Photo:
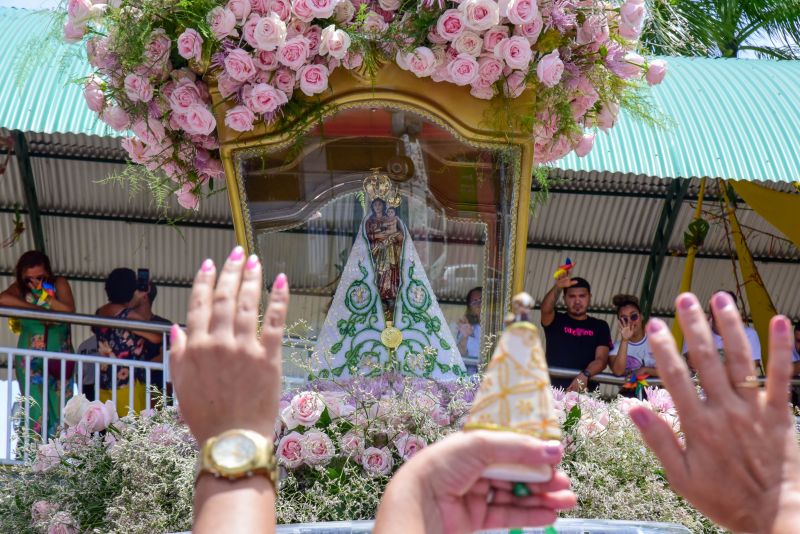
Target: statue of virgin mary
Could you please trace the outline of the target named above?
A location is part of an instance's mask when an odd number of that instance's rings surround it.
[[[321,378],[356,376],[377,376],[386,372],[399,372],[403,374],[440,380],[452,380],[465,375],[465,368],[457,346],[434,295],[424,269],[405,225],[395,212],[401,201],[396,187],[388,177],[375,170],[364,182],[365,199],[368,207],[336,290],[333,302],[321,329],[316,348],[315,374]]]

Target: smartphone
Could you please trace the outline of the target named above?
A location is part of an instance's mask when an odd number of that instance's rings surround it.
[[[150,276],[149,269],[143,269],[141,268],[137,270],[137,290],[146,292],[149,291],[149,282]]]

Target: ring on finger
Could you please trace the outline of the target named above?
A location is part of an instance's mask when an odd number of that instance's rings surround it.
[[[743,381],[738,382],[734,383],[734,387],[736,388],[755,389],[760,388],[760,384],[758,378],[754,375],[747,375]]]

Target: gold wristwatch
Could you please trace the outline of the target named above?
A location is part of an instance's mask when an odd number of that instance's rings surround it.
[[[234,429],[208,439],[203,445],[198,461],[195,483],[203,471],[229,480],[234,480],[259,474],[267,476],[277,492],[278,473],[273,441],[256,432],[242,429]]]

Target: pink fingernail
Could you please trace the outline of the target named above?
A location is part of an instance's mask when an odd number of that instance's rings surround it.
[[[276,278],[274,284],[274,288],[278,290],[281,290],[285,288],[287,284],[287,278],[285,274],[284,273],[280,273]]]
[[[205,259],[201,265],[201,271],[205,273],[212,271],[214,268],[214,264],[213,260],[209,259]]]
[[[234,261],[241,261],[244,257],[244,249],[240,246],[236,246],[232,251],[229,256],[229,260]]]
[[[788,332],[789,328],[789,323],[786,317],[780,316],[776,322],[775,327],[775,332],[778,334],[784,334]]]
[[[664,324],[661,320],[653,319],[647,323],[647,329],[648,333],[653,334],[660,332],[664,328]]]
[[[715,307],[719,310],[722,310],[734,304],[733,300],[729,294],[725,292],[719,292],[714,295],[713,299]]]
[[[170,333],[170,344],[174,344],[178,336],[178,333],[179,327],[176,323],[171,326]]]
[[[258,256],[254,255],[250,255],[248,258],[246,265],[246,269],[250,270],[254,270],[258,265],[259,264],[259,260]]]
[[[546,443],[545,448],[545,452],[547,456],[554,457],[560,457],[562,454],[562,446],[560,442],[556,441],[551,441]]]
[[[682,295],[678,300],[678,307],[685,311],[690,309],[694,303],[694,299],[689,295]]]
[[[636,426],[641,429],[645,428],[649,426],[651,422],[649,414],[647,413],[646,409],[634,409],[629,412],[630,417]]]

